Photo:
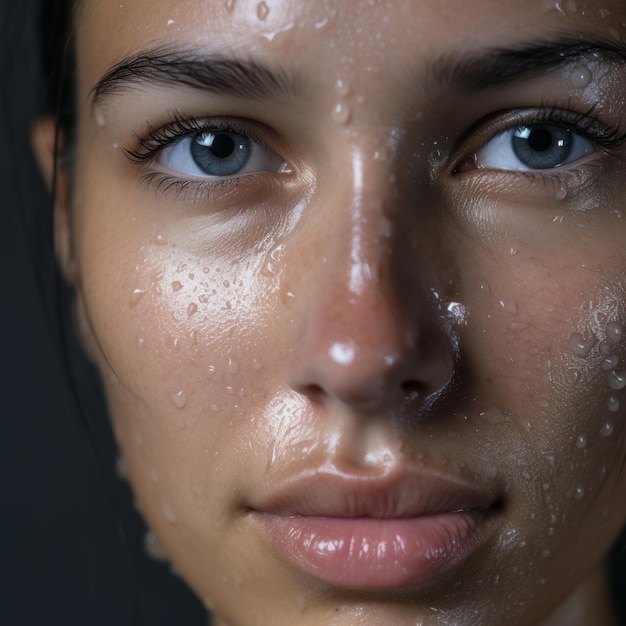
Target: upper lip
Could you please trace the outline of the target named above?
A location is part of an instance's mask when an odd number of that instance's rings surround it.
[[[497,496],[458,476],[446,473],[434,468],[415,466],[402,467],[379,475],[371,476],[341,472],[331,465],[303,472],[284,481],[272,489],[270,494],[253,503],[252,509],[260,512],[283,516],[303,516],[320,517],[398,519],[488,508],[497,501]]]

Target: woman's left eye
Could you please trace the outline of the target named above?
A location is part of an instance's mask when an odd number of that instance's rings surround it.
[[[475,167],[503,170],[526,171],[555,169],[576,161],[583,157],[596,151],[596,145],[590,140],[566,127],[548,123],[537,123],[517,126],[500,133],[487,142],[474,156]]]
[[[265,145],[235,131],[226,129],[203,131],[185,136],[161,150],[156,159],[156,163],[174,173],[196,178],[234,178],[252,173],[267,172],[278,173],[285,167],[284,162]]]

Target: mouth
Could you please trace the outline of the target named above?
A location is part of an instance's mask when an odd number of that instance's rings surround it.
[[[275,489],[269,497],[252,507],[251,514],[260,533],[280,558],[303,573],[325,583],[345,588],[390,590],[417,586],[436,581],[455,569],[489,538],[488,521],[497,506],[497,496],[480,490],[457,477],[422,468],[411,468],[381,477],[348,475],[325,469],[300,475]]]

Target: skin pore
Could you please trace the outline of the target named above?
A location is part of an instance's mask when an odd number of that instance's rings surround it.
[[[473,0],[469,2],[289,1],[103,1],[82,3],[76,15],[78,122],[71,192],[56,198],[56,235],[61,265],[74,290],[84,344],[101,372],[115,430],[141,510],[179,573],[214,612],[217,625],[224,625],[611,624],[603,559],[626,522],[623,416],[625,223],[622,213],[626,159],[624,108],[626,12],[622,1]],[[317,551],[310,559],[288,527],[294,516],[320,518],[326,504],[305,500],[323,495],[356,518],[396,518],[399,499],[422,490],[453,539],[422,557],[423,565],[407,579],[384,582],[373,563],[371,577],[328,571],[323,561],[333,549],[309,536]],[[551,132],[563,131],[563,160],[529,170],[510,147],[528,143],[515,129],[534,127],[541,146],[541,123]],[[241,168],[224,159],[212,178],[197,168],[215,136],[215,155],[239,145]],[[38,129],[42,163],[49,151],[50,123]]]

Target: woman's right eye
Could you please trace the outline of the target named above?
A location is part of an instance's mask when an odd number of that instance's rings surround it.
[[[537,171],[555,169],[574,162],[587,155],[597,151],[593,141],[566,127],[550,123],[535,123],[511,128],[498,134],[485,144],[474,156],[475,167],[499,170],[524,171]]]
[[[285,168],[285,163],[265,145],[235,131],[227,129],[212,129],[186,135],[163,148],[156,157],[155,162],[170,173],[193,179],[222,179],[235,178],[250,174],[264,172],[278,173]]]

